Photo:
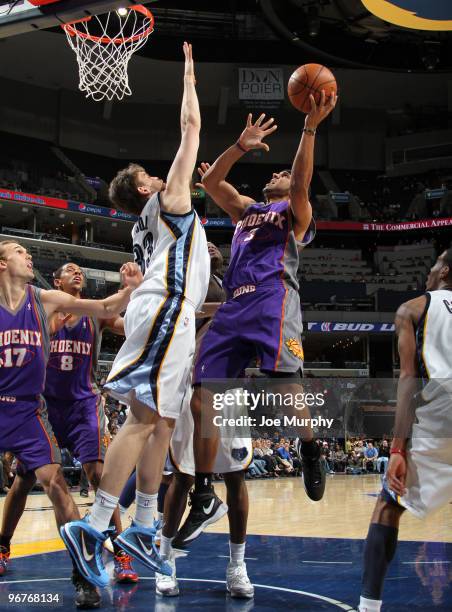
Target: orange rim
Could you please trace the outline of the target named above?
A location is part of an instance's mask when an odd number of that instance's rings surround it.
[[[92,41],[98,43],[107,44],[111,43],[120,44],[135,42],[150,35],[153,31],[154,27],[154,19],[153,15],[149,9],[142,5],[135,5],[126,8],[142,14],[145,18],[149,19],[150,23],[146,30],[141,33],[128,37],[121,37],[111,38],[107,36],[102,37],[94,36],[79,30],[76,26],[77,23],[88,22],[93,18],[90,16],[81,19],[61,26],[70,36],[74,37],[74,36]]]

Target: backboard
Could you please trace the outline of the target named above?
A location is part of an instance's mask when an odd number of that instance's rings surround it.
[[[29,0],[0,0],[0,39],[19,34],[52,27],[88,16],[105,13],[111,10],[137,4],[137,0],[56,0],[39,7],[35,6]],[[141,4],[149,4],[149,1]]]

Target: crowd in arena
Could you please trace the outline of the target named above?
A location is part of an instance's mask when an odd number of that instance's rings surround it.
[[[389,446],[387,438],[372,440],[361,437],[345,439],[320,439],[316,440],[320,447],[323,468],[327,474],[348,474],[352,475],[367,474],[384,474],[389,458]],[[294,439],[281,437],[277,434],[273,437],[264,437],[252,439],[253,458],[246,471],[246,479],[253,480],[296,476],[300,475],[301,463],[296,450]],[[73,458],[68,449],[63,449],[62,456],[63,469],[69,486],[79,487],[81,496],[88,496],[88,484],[79,461]],[[126,419],[126,407],[109,398],[104,404],[108,430],[106,434],[111,441]],[[17,461],[10,451],[0,455],[2,466],[0,470],[0,495],[7,493],[15,477]],[[222,474],[215,474],[215,480],[223,480]]]
[[[398,221],[452,216],[452,187],[448,168],[403,176],[389,176],[364,170],[349,171],[341,170],[331,171],[331,182],[337,186],[337,192],[347,196],[347,201],[338,201],[333,190],[326,188],[318,175],[314,174],[311,195],[315,219],[321,220]],[[15,141],[10,142],[9,136],[4,134],[6,141],[10,144],[8,157],[0,158],[0,187],[14,190],[106,206],[110,207],[106,191],[106,182],[100,177],[93,179],[81,174],[72,174],[68,168],[56,162],[55,154],[45,142],[25,138],[27,147],[36,153],[33,158],[29,153],[29,159],[24,159],[23,147],[16,151],[20,138],[15,135]],[[234,171],[234,182],[241,193],[256,198],[260,197],[263,169],[261,164],[247,164],[244,168],[237,167]],[[200,213],[209,216],[222,215],[207,197],[195,203]],[[97,168],[90,169],[90,173],[102,175],[104,168],[99,159]],[[69,158],[78,159],[76,151],[65,151]],[[437,190],[435,197],[431,198],[431,190]],[[153,166],[162,162],[152,161]]]

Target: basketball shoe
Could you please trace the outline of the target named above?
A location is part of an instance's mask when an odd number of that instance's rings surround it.
[[[10,559],[10,553],[9,549],[4,546],[0,546],[0,576],[3,576],[7,571],[8,566]]]
[[[167,563],[171,566],[172,570],[172,574],[168,576],[160,573],[156,572],[155,577],[156,581],[155,584],[156,594],[166,597],[171,597],[179,595],[179,589],[176,574],[175,558],[168,558]]]
[[[136,524],[133,521],[130,527],[117,536],[116,543],[130,555],[154,571],[170,576],[172,573],[172,568],[166,560],[162,559],[155,544],[155,539],[156,533],[155,529],[143,527]]]
[[[226,583],[227,591],[230,593],[231,597],[240,598],[254,598],[254,587],[249,580],[245,563],[233,563],[229,562],[227,567],[226,576]]]
[[[210,492],[206,493],[201,493],[189,492],[190,499],[189,504],[191,509],[185,522],[175,537],[172,544],[173,548],[184,548],[185,545],[199,537],[208,525],[215,523],[225,515],[228,510],[228,506],[217,496],[212,488]]]
[[[304,487],[309,498],[314,501],[318,501],[322,499],[325,490],[326,478],[325,472],[322,468],[320,461],[320,449],[316,443],[315,455],[311,457],[305,456],[302,451],[302,441],[298,437],[295,442],[295,447],[298,455],[302,463],[302,468]]]
[[[102,551],[103,545],[109,532],[101,533],[89,525],[89,515],[86,515],[83,519],[67,523],[60,528],[60,534],[71,556],[74,560],[82,576],[92,584],[101,588],[107,586],[109,582],[109,577],[105,569],[102,559]]]
[[[76,591],[75,604],[77,608],[86,609],[94,609],[99,607],[101,602],[101,597],[96,587],[85,579],[79,572],[74,570],[72,576],[72,582]]]
[[[138,574],[134,570],[131,564],[131,557],[124,550],[119,550],[117,554],[115,554],[114,559],[114,576],[117,583],[134,583],[138,582],[139,578]]]

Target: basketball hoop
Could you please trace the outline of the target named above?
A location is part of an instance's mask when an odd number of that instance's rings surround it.
[[[65,32],[69,43],[77,57],[79,69],[79,89],[95,101],[111,100],[115,97],[119,100],[132,93],[128,79],[128,64],[133,54],[146,43],[154,28],[154,18],[152,14],[145,6],[135,5],[119,11],[115,11],[99,16],[91,16],[62,26]]]

